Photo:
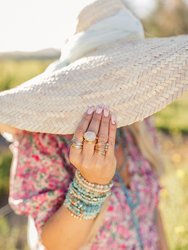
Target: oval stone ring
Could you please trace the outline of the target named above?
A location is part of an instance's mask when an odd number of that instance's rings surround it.
[[[84,133],[84,137],[85,141],[89,142],[90,143],[95,143],[96,139],[97,136],[96,136],[95,132],[91,131],[88,131]]]

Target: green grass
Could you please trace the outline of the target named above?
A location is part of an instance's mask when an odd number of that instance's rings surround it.
[[[44,71],[44,70],[48,65],[51,61],[43,61],[27,60],[19,61],[8,60],[4,61],[0,61],[0,91],[8,89],[16,86],[27,80],[28,80]]]
[[[163,110],[155,114],[156,125],[159,130],[170,133],[184,133],[188,134],[188,93],[186,93],[180,98],[168,106]]]
[[[27,227],[26,223],[23,223],[23,218],[13,215],[9,215],[8,217],[1,217],[0,220],[0,249],[5,250],[28,250],[28,247],[26,242],[27,232]]]
[[[6,151],[2,154],[0,154],[0,195],[4,194],[8,192],[9,184],[9,178],[10,168],[12,157],[11,153],[8,150]]]

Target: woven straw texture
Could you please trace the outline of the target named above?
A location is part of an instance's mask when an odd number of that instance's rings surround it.
[[[184,35],[168,38],[152,38],[143,40],[129,41],[122,39],[117,42],[102,47],[62,69],[52,73],[44,73],[36,77],[13,89],[0,93],[0,120],[2,124],[6,124],[10,126],[37,132],[44,132],[58,134],[73,134],[84,112],[86,111],[87,105],[103,103],[109,105],[111,110],[117,114],[118,127],[128,125],[141,120],[160,110],[180,96],[188,89],[188,36]]]

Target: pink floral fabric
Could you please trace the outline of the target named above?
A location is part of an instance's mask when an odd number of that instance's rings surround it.
[[[44,133],[35,133],[24,131],[18,134],[10,146],[13,155],[13,159],[11,169],[9,202],[11,206],[17,214],[23,214],[32,217],[39,235],[41,232],[41,228],[44,224],[58,209],[64,201],[70,183],[73,179],[76,168],[69,162],[69,145],[72,135],[56,135]],[[159,202],[159,192],[161,187],[159,183],[158,178],[148,161],[144,158],[134,140],[133,137],[127,126],[125,137],[126,137],[128,154],[129,170],[131,177],[130,196],[131,194],[134,200],[136,187],[140,196],[140,203],[135,212],[138,217],[145,250],[158,250],[157,246],[158,236],[155,221],[155,212]],[[91,244],[87,249],[95,250],[118,249],[135,250],[139,249],[134,226],[131,217],[131,211],[129,207],[123,191],[116,178],[114,176],[114,185],[112,189],[112,194],[110,198],[110,203],[106,212],[104,222],[97,232],[96,236]],[[145,119],[144,121],[156,144],[157,144],[155,133],[155,129],[149,119]]]

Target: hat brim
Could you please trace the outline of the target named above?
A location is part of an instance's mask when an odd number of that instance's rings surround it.
[[[114,44],[110,44],[95,51],[67,66],[54,72],[47,71],[28,81],[12,89],[4,91],[0,93],[0,123],[13,127],[34,132],[40,132],[58,134],[73,134],[80,120],[88,105],[96,105],[102,103],[109,105],[110,109],[117,114],[118,127],[128,125],[141,120],[161,110],[180,96],[188,89],[188,35],[182,35],[180,36],[165,38],[147,38],[143,40],[129,41],[120,40]]]

